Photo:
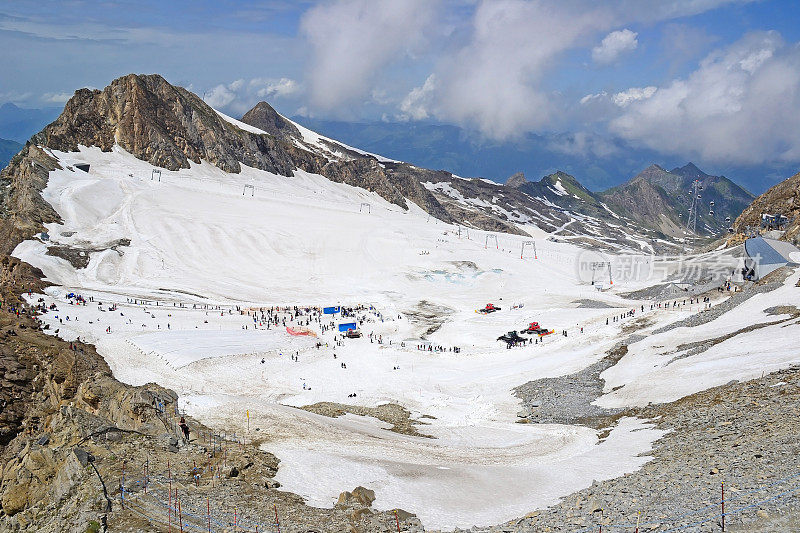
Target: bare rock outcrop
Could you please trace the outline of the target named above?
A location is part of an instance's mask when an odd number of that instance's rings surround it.
[[[224,119],[197,96],[183,88],[174,86],[158,75],[139,75],[131,74],[115,80],[103,90],[81,89],[68,101],[61,115],[32,139],[34,143],[64,151],[76,151],[79,145],[96,146],[107,152],[116,144],[132,154],[157,166],[173,170],[189,167],[189,162],[208,161],[227,172],[239,173],[243,164],[289,177],[295,168],[301,167],[310,171],[318,171],[325,159],[294,146],[271,135],[259,135],[240,129]]]
[[[761,223],[761,214],[781,214],[790,220],[782,239],[800,245],[800,172],[791,177],[774,186],[758,197],[742,213],[735,221],[734,228],[737,234],[743,234],[749,226],[758,228]]]

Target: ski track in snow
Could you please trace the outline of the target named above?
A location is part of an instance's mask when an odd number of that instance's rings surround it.
[[[435,220],[413,204],[407,213],[372,193],[299,171],[287,178],[245,167],[240,174],[228,174],[207,163],[174,172],[162,170],[161,181],[151,180],[151,166],[116,147],[111,153],[85,147],[76,153],[55,152],[65,169],[53,171],[43,195],[65,222],[47,225],[52,240],[62,245],[103,247],[120,238],[130,239],[130,246],[91,253],[88,268],[77,270],[60,258],[45,255],[47,245],[35,239],[21,243],[13,254],[41,269],[53,284],[43,297],[60,308],[41,317],[60,337],[94,343],[119,380],[136,385],[153,381],[177,391],[186,412],[216,427],[243,433],[248,409],[252,425],[270,438],[263,446],[282,460],[277,480],[315,505],[332,506],[340,492],[362,484],[377,491],[377,509],[400,507],[418,514],[427,528],[450,528],[492,524],[515,518],[602,479],[616,477],[642,466],[653,441],[663,434],[643,421],[624,418],[602,443],[594,430],[578,426],[516,424],[519,403],[511,389],[532,379],[570,374],[596,362],[618,340],[620,323],[605,324],[605,318],[631,306],[612,291],[598,292],[577,280],[576,262],[585,252],[571,245],[537,240],[538,260],[518,258],[523,237],[498,234],[499,249],[484,247],[484,232],[473,230],[472,240],[458,238],[454,227]],[[631,345],[631,352],[605,373],[607,393],[597,401],[604,406],[634,405],[676,397],[751,375],[760,361],[779,368],[794,360],[788,340],[761,358],[723,343],[705,353],[675,362],[659,370],[667,347],[682,343],[686,333],[675,329]],[[333,333],[321,334],[330,347],[315,348],[316,339],[291,337],[281,328],[253,330],[253,318],[229,311],[235,306],[334,305],[372,305],[383,314],[362,325],[365,337],[333,348]],[[434,440],[391,433],[383,422],[353,415],[332,419],[293,408],[322,400],[373,406],[392,401],[409,409],[413,417],[434,416],[418,429]],[[424,300],[455,311],[429,339],[435,345],[462,347],[461,353],[432,353],[399,344],[422,332],[402,314]],[[495,337],[534,320],[557,330],[569,329],[570,336],[551,335],[543,344],[507,351]],[[796,298],[795,275],[782,290],[747,300],[754,312]],[[654,313],[654,328],[687,316],[693,309]],[[64,295],[73,290],[104,304],[69,305]],[[589,297],[619,309],[576,308],[572,301]],[[723,334],[714,321],[689,333],[696,336]],[[504,310],[485,316],[473,311],[491,300]],[[618,282],[615,289],[625,293],[652,282]],[[65,168],[80,161],[92,164],[89,174]],[[792,340],[795,326],[771,334]],[[370,343],[369,332],[384,336],[384,344]],[[222,306],[221,310],[192,309],[193,304]],[[371,203],[371,214],[358,213],[361,202]],[[129,303],[129,298],[151,300],[146,306]],[[775,320],[762,313],[756,320]],[[735,331],[735,320],[724,327]]]

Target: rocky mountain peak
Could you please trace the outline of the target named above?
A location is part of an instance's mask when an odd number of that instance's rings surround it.
[[[678,167],[670,171],[671,173],[682,176],[688,181],[699,179],[704,179],[712,176],[700,170],[694,163],[690,162],[682,167]]]
[[[219,113],[190,91],[172,85],[159,75],[130,74],[114,80],[102,90],[79,89],[66,104],[60,116],[32,138],[32,144],[62,151],[77,151],[80,146],[93,146],[109,152],[116,146],[155,166],[172,170],[190,167],[190,163],[208,162],[229,173],[238,173],[244,165],[278,175],[293,176],[296,169],[325,176],[330,180],[364,188],[405,209],[407,198],[441,220],[450,221],[451,217],[420,182],[417,175],[423,172],[407,165],[381,166],[376,158],[356,152],[334,142],[323,139],[318,143],[303,142],[300,130],[263,101],[245,115],[250,124],[266,132],[253,132],[241,123]]]
[[[681,176],[669,172],[659,165],[652,164],[637,175],[629,182],[645,181],[671,194],[676,194],[683,188],[684,180]]]
[[[189,162],[208,161],[225,171],[239,173],[241,163],[288,177],[299,165],[317,172],[326,161],[310,153],[301,151],[271,136],[254,134],[240,129],[226,120],[196,95],[180,87],[173,86],[159,75],[142,75],[130,74],[113,80],[104,90],[79,89],[66,104],[60,116],[32,139],[34,143],[65,151],[76,151],[79,145],[96,146],[107,152],[117,145],[136,156],[156,166],[173,170],[189,167]]]
[[[552,174],[543,177],[540,183],[546,186],[552,186],[558,189],[562,188],[572,195],[583,198],[587,198],[591,195],[590,191],[583,186],[575,177],[565,172],[559,170]]]
[[[505,183],[506,187],[516,188],[520,187],[524,185],[528,182],[523,172],[517,172],[508,178]]]
[[[297,127],[290,121],[286,119],[274,110],[267,102],[261,101],[241,117],[241,121],[245,123],[260,129],[282,140],[289,141],[293,138],[297,139],[302,137]]]

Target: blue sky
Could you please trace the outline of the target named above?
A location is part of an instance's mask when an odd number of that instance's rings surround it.
[[[425,121],[458,125],[485,139],[509,140],[527,133],[573,132],[580,141],[564,148],[608,158],[611,138],[709,165],[792,165],[800,160],[800,2],[787,0],[487,0],[167,1],[17,1],[0,4],[0,44],[6,52],[0,58],[0,103],[13,102],[24,107],[61,106],[77,87],[103,87],[115,77],[131,72],[158,73],[204,97],[212,105],[238,117],[259,100],[267,100],[285,114],[349,120]]]

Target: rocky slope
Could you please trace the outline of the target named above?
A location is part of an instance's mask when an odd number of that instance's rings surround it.
[[[654,175],[669,174],[656,165],[652,165],[626,183],[602,193],[602,197],[617,210],[622,212],[633,219],[658,229],[667,235],[676,238],[682,237],[682,229],[679,214],[672,209],[669,194],[653,179]]]
[[[246,115],[249,120],[267,128],[266,133],[258,133],[238,126],[220,115],[191,92],[170,84],[160,76],[131,74],[115,80],[103,90],[80,89],[67,103],[61,115],[31,139],[33,144],[63,151],[75,151],[79,145],[96,146],[107,152],[116,144],[137,157],[159,167],[175,170],[206,160],[227,172],[239,173],[242,164],[284,176],[291,176],[295,169],[321,174],[332,180],[365,188],[404,208],[408,208],[405,198],[410,199],[439,218],[449,221],[450,216],[424,187],[385,171],[375,158],[347,150],[333,155],[337,146],[325,150],[304,141],[296,127],[284,120],[263,102]]]
[[[40,194],[57,161],[37,146],[29,143],[3,172],[0,202],[0,405],[0,531],[30,531],[56,533],[67,531],[167,531],[170,518],[163,502],[169,485],[182,501],[184,527],[204,530],[205,520],[195,518],[207,501],[215,501],[216,520],[225,522],[234,509],[248,509],[251,517],[270,524],[274,515],[280,518],[282,531],[291,532],[362,533],[387,530],[398,522],[406,531],[421,531],[417,518],[401,510],[377,512],[371,508],[375,493],[363,488],[344,493],[332,510],[307,507],[300,496],[276,490],[277,458],[258,449],[259,441],[244,445],[231,441],[190,419],[193,441],[185,444],[179,437],[176,393],[156,385],[133,387],[118,382],[94,347],[80,342],[67,342],[43,332],[37,315],[45,310],[27,305],[21,294],[43,291],[42,273],[9,255],[19,242],[44,229],[41,224],[59,219]],[[172,516],[172,527],[177,530],[178,524]]]
[[[682,237],[692,200],[692,182],[697,179],[702,187],[697,209],[697,230],[700,235],[718,236],[725,233],[730,224],[749,204],[754,196],[725,177],[711,176],[698,169],[692,162],[684,166],[668,171],[657,165],[652,165],[624,184],[598,194],[609,205],[640,223],[654,227],[676,238]]]
[[[760,227],[762,214],[781,214],[789,219],[789,223],[784,234],[781,238],[797,245],[800,244],[800,172],[771,188],[754,200],[750,206],[745,209],[735,221],[734,228],[740,240],[749,225],[755,228]]]
[[[640,531],[670,531],[709,532],[721,530],[720,512],[721,488],[724,481],[726,496],[726,531],[752,532],[795,531],[800,518],[800,500],[797,496],[797,445],[793,420],[785,415],[800,407],[800,368],[795,367],[743,383],[736,382],[704,391],[669,404],[659,404],[620,413],[614,416],[637,416],[653,420],[657,427],[669,431],[656,442],[652,454],[654,459],[635,472],[616,479],[600,482],[567,497],[557,504],[502,525],[470,530],[481,533],[542,532],[585,532],[603,530],[633,531],[640,520]]]
[[[728,219],[732,221],[754,200],[755,196],[724,176],[711,176],[700,170],[693,163],[689,163],[683,167],[673,169],[669,173],[681,176],[683,181],[681,190],[686,191],[690,187],[693,180],[698,180],[703,187],[701,203],[706,209],[711,201],[715,201],[713,217],[707,210],[699,210],[698,215],[698,228],[701,220],[711,228],[720,228],[727,229],[731,225]],[[684,211],[688,211],[688,206],[689,195],[681,194],[677,197]]]

